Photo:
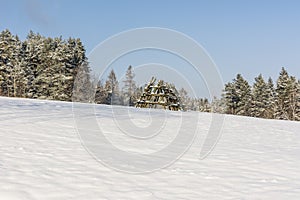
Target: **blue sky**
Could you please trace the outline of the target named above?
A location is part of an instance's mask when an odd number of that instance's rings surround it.
[[[251,82],[260,72],[266,77],[271,76],[276,79],[282,66],[286,67],[290,74],[300,78],[300,1],[284,0],[210,0],[205,1],[197,0],[180,1],[176,0],[108,0],[82,1],[60,0],[46,0],[42,1],[32,0],[11,0],[1,1],[0,24],[0,30],[7,28],[22,39],[26,38],[27,33],[32,30],[46,36],[80,37],[83,42],[88,53],[100,42],[113,35],[129,29],[143,27],[162,27],[177,30],[193,38],[204,47],[217,65],[224,81],[228,82],[239,72]]]

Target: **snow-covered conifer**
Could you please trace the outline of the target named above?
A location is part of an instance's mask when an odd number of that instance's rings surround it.
[[[250,115],[250,116],[263,118],[267,118],[267,110],[270,96],[269,95],[268,90],[268,86],[264,80],[261,74],[259,76],[255,78],[255,81],[253,85],[251,96],[250,111],[249,109]]]

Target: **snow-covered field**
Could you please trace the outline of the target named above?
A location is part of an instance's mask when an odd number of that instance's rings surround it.
[[[212,114],[189,112],[184,113],[176,112],[153,111],[155,118],[165,121],[162,133],[151,137],[150,145],[147,140],[135,141],[133,137],[121,135],[113,119],[110,106],[96,105],[95,111],[99,124],[110,141],[118,148],[138,153],[151,153],[165,147],[175,136],[181,116],[188,119],[193,119],[199,116],[198,129],[198,134],[191,147],[183,156],[170,166],[150,173],[132,174],[116,170],[94,159],[87,151],[77,133],[72,110],[72,103],[44,101],[23,99],[0,98],[0,200],[60,200],[70,199],[74,200],[119,199],[198,199],[283,199],[296,200],[300,199],[300,122],[294,122],[258,119],[234,116],[225,116],[221,137],[214,150],[203,161],[198,158],[204,140],[208,132]],[[146,110],[138,110],[130,107],[131,114],[138,118],[134,122],[138,127],[152,122]],[[84,107],[89,105],[80,104],[84,112]],[[122,107],[113,107],[116,111]]]

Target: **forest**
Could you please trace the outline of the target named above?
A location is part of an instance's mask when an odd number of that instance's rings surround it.
[[[89,76],[90,69],[86,55],[86,51],[82,42],[79,38],[72,38],[64,39],[61,37],[45,37],[37,33],[30,31],[25,40],[21,41],[17,35],[13,35],[9,30],[5,30],[0,33],[0,96],[43,99],[51,100],[70,101],[80,101],[80,99],[72,99],[73,92],[76,91],[74,84],[76,78],[81,77],[82,84],[92,85],[96,85],[94,96],[89,103],[122,105],[127,106],[133,106],[143,91],[143,87],[138,87],[134,79],[135,76],[132,65],[127,67],[126,76],[121,89],[115,71],[111,70],[106,80],[99,81],[95,84],[92,83],[95,78]],[[214,97],[211,102],[206,98],[191,98],[183,87],[178,90],[183,110],[190,111],[211,112],[246,116],[273,119],[291,120],[300,121],[300,81],[296,77],[289,75],[286,69],[282,68],[280,74],[275,82],[269,77],[266,81],[261,74],[256,77],[252,85],[239,74],[230,82],[225,84],[221,99]]]

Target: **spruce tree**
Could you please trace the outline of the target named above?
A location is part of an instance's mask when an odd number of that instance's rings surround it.
[[[21,44],[17,36],[12,35],[10,31],[6,29],[0,33],[0,94],[2,95],[11,97],[18,96],[18,92],[17,88],[19,84],[18,79],[22,74],[21,70],[22,71],[18,58],[19,54],[19,50],[21,46]]]
[[[238,74],[236,78],[235,80],[234,78],[234,85],[238,99],[239,100],[237,103],[236,114],[239,115],[249,116],[250,103],[251,97],[251,88],[248,82],[243,78],[241,74]]]
[[[188,102],[189,100],[187,91],[183,88],[182,87],[179,91],[180,103],[182,107],[182,108],[185,112],[188,108]]]
[[[251,113],[249,113],[251,96],[251,88],[248,82],[243,78],[241,74],[237,74],[236,78],[231,82],[225,84],[225,87],[223,97],[225,102],[226,108],[226,113],[228,114],[232,114],[243,115],[247,116]]]
[[[252,91],[251,98],[250,116],[263,118],[267,118],[268,113],[267,112],[269,100],[270,97],[268,91],[268,86],[265,82],[261,74],[259,76],[255,78],[255,82],[254,82]]]
[[[277,81],[276,93],[277,95],[275,100],[276,106],[276,112],[275,114],[277,119],[294,120],[295,120],[296,116],[297,95],[297,82],[295,78],[296,77],[289,76],[288,72],[283,67]]]
[[[105,84],[105,90],[106,90],[108,95],[106,99],[106,104],[119,105],[121,104],[120,100],[119,91],[119,84],[117,80],[116,74],[115,74],[114,70],[111,70],[111,71]]]
[[[94,82],[92,79],[89,66],[87,62],[84,62],[83,64],[77,67],[76,68],[76,76],[74,80],[73,90],[72,101],[88,103],[92,103],[94,101],[96,89],[96,86],[94,86]]]
[[[136,85],[134,80],[135,74],[134,74],[132,66],[130,65],[127,70],[126,73],[126,79],[122,82],[124,82],[123,92],[124,98],[124,105],[126,105],[133,106],[135,101],[136,101],[135,94],[134,94],[136,90]]]
[[[222,99],[223,97],[225,104],[225,111],[226,109],[225,113],[228,114],[236,114],[237,104],[240,99],[239,98],[236,92],[235,88],[234,83],[228,82],[230,83],[225,84],[225,87],[223,95]]]
[[[297,85],[297,92],[296,96],[297,94],[296,101],[296,107],[295,116],[295,120],[300,121],[300,80],[298,80]]]
[[[297,113],[298,95],[298,83],[296,78],[292,76],[290,76],[289,87],[290,92],[289,93],[289,114],[290,120],[296,120],[297,118]]]
[[[99,82],[98,80],[95,96],[95,103],[98,104],[105,104],[107,99],[108,94],[104,87],[104,86],[101,80]]]
[[[45,82],[43,74],[44,74],[45,65],[43,61],[45,55],[43,51],[44,38],[39,34],[34,34],[31,30],[27,37],[26,41],[27,47],[27,53],[26,51],[27,56],[26,61],[27,59],[27,64],[29,69],[26,74],[28,81],[27,96],[31,98],[40,98],[38,97],[46,98],[48,86]]]
[[[15,36],[14,39],[14,43],[15,47],[13,56],[12,60],[11,64],[12,62],[13,67],[11,71],[10,77],[13,85],[12,84],[13,93],[12,97],[23,97],[24,92],[27,82],[24,69],[24,60],[22,57],[22,46],[21,42],[18,37],[19,36]]]
[[[60,56],[63,61],[64,66],[63,79],[62,84],[64,89],[63,89],[67,99],[71,99],[75,79],[77,76],[80,72],[82,77],[83,75],[85,80],[82,84],[88,85],[91,81],[90,72],[91,72],[90,68],[88,64],[88,60],[85,54],[85,50],[83,45],[80,39],[69,38],[67,41],[65,41],[62,47],[62,56]]]
[[[11,61],[11,54],[12,50],[13,49],[9,48],[10,44],[11,39],[12,41],[12,36],[9,30],[6,29],[0,33],[0,94],[3,96],[7,96],[9,95],[9,91],[10,85],[9,79],[11,68],[9,65]]]
[[[273,81],[271,77],[269,77],[267,84],[267,89],[266,91],[268,98],[267,106],[266,111],[266,115],[265,117],[269,119],[274,119],[275,117],[276,109],[275,102],[276,94],[274,85]]]
[[[35,72],[36,66],[34,62],[30,62],[32,61],[30,58],[31,53],[29,49],[29,45],[27,40],[26,40],[22,42],[22,46],[20,52],[21,56],[19,57],[22,59],[21,64],[24,71],[25,77],[25,82],[26,82],[23,95],[22,95],[23,97],[32,98],[33,96],[33,81],[35,78]]]

